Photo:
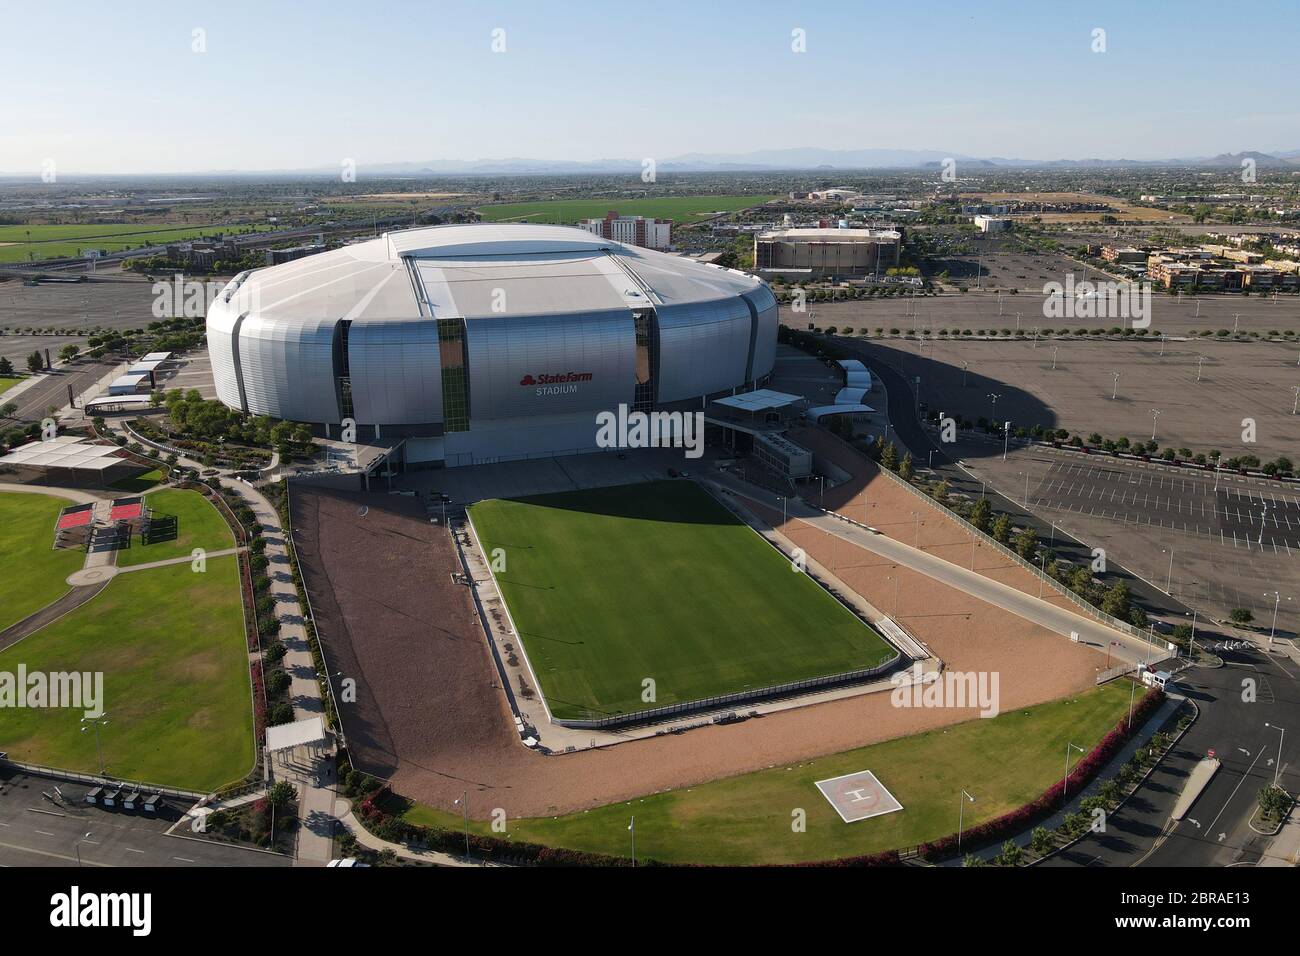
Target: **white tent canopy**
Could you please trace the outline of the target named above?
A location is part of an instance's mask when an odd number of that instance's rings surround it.
[[[272,753],[294,749],[301,746],[322,746],[328,743],[328,736],[323,719],[319,716],[286,724],[268,727],[266,731],[266,751]]]

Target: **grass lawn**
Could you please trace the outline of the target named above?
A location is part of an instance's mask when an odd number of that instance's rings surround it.
[[[83,551],[53,548],[56,519],[62,508],[73,503],[67,499],[30,493],[0,493],[0,631],[56,600],[70,589],[64,579],[84,565]]]
[[[623,713],[874,666],[896,654],[882,638],[708,495],[689,481],[663,481],[517,499],[483,501],[470,508],[483,548],[504,550],[507,569],[496,577],[553,715],[568,719]],[[642,700],[645,678],[655,680],[655,701]]]
[[[164,473],[158,469],[151,469],[133,477],[121,479],[113,483],[108,487],[130,493],[141,493],[147,491],[164,480]]]
[[[9,389],[24,380],[22,378],[16,377],[10,377],[0,376],[0,396]]]
[[[270,225],[205,226],[180,226],[163,224],[145,225],[49,225],[0,227],[0,264],[76,256],[90,248],[113,252],[148,246],[212,236],[219,234],[244,234],[269,230]]]
[[[966,805],[964,820],[968,827],[996,817],[1037,797],[1062,775],[1067,741],[1091,749],[1126,712],[1130,694],[1126,682],[1116,681],[1071,698],[891,741],[791,766],[783,766],[559,817],[509,820],[508,837],[513,839],[623,856],[628,855],[628,819],[635,814],[638,856],[676,863],[769,864],[822,860],[911,846],[956,832],[960,788],[976,796],[976,803]],[[814,782],[861,770],[871,770],[904,806],[904,810],[846,825],[816,788]],[[458,829],[461,816],[416,804],[404,807],[408,822]],[[795,808],[806,810],[807,832],[793,833],[791,823]],[[471,828],[487,836],[489,824],[471,821]]]
[[[236,560],[229,556],[208,561],[206,573],[193,573],[186,564],[117,575],[97,597],[0,654],[0,671],[15,672],[20,661],[31,671],[102,672],[108,723],[99,731],[107,773],[121,777],[200,790],[212,789],[243,777],[253,766],[254,754],[250,683]],[[0,747],[17,759],[84,772],[99,771],[94,732],[81,733],[82,709],[11,709],[0,712]]]
[[[143,545],[137,535],[130,548],[118,552],[117,562],[118,566],[130,566],[190,555],[193,548],[202,548],[210,552],[222,550],[234,547],[234,538],[227,524],[215,507],[199,491],[166,488],[147,494],[145,503],[153,512],[153,530],[158,531],[167,527],[170,521],[175,520],[175,536]]]
[[[620,214],[670,219],[677,225],[685,225],[700,221],[717,212],[731,212],[759,205],[779,197],[772,195],[719,195],[711,196],[651,198],[628,200],[562,200],[485,205],[477,208],[484,221],[512,221],[572,225],[581,219],[602,218],[612,209]]]

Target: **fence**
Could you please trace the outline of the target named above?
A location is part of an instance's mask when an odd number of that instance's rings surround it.
[[[857,682],[879,675],[892,668],[900,657],[896,650],[895,655],[889,660],[874,667],[786,683],[750,690],[695,700],[591,720],[553,718],[554,722],[563,726],[578,729],[599,729],[632,722],[646,722],[676,715],[715,709],[733,704],[754,701]]]
[[[965,527],[967,531],[983,543],[1036,577],[1097,621],[1147,643],[1163,647],[1163,641],[1155,641],[1144,631],[1101,610],[991,536],[967,522],[963,517],[934,499],[886,467],[880,466],[880,472],[934,509]],[[823,427],[824,432],[860,456],[858,449]],[[856,524],[860,523],[837,513],[827,511],[827,513]]]
[[[81,773],[42,765],[23,762],[4,757],[0,759],[0,764],[14,767],[28,773],[53,779],[90,784],[96,786],[110,786],[180,797],[197,800],[206,797],[207,793],[160,785],[146,782]]]

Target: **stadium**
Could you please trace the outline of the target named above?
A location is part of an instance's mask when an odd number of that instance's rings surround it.
[[[470,224],[405,230],[296,261],[239,274],[207,312],[208,345],[218,397],[234,410],[320,425],[327,437],[339,437],[342,425],[356,423],[356,441],[379,444],[401,438],[406,467],[458,466],[596,450],[595,412],[624,405],[640,410],[701,406],[702,400],[764,382],[774,367],[778,325],[776,300],[765,283],[743,273],[619,243],[574,228],[515,224]]]

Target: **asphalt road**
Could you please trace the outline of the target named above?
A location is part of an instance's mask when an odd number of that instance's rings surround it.
[[[1297,666],[1293,662],[1252,650],[1224,653],[1224,668],[1194,668],[1181,674],[1177,685],[1199,706],[1201,714],[1177,746],[1134,797],[1108,819],[1105,834],[1092,834],[1041,866],[1135,866],[1214,867],[1257,864],[1267,847],[1268,838],[1253,831],[1248,824],[1256,806],[1258,790],[1273,781],[1282,742],[1280,782],[1292,793],[1300,786],[1300,733],[1283,740],[1280,733],[1264,726],[1266,722],[1288,728],[1300,722],[1300,695],[1296,691]],[[1212,750],[1223,764],[1180,823],[1166,833],[1172,809],[1192,767]],[[1245,699],[1243,681],[1254,681],[1254,701]]]
[[[81,803],[86,787],[20,773],[0,781],[0,867],[52,867],[61,866],[116,867],[166,866],[171,867],[246,867],[289,866],[293,861],[288,857],[197,839],[167,835],[166,830],[178,818],[174,808],[168,819],[154,820],[123,812],[119,813]],[[53,794],[56,785],[68,799],[58,804],[42,794]]]
[[[121,360],[115,358],[106,360],[96,359],[92,360],[84,359],[71,366],[45,373],[42,380],[26,389],[11,400],[19,406],[15,418],[25,421],[39,421],[47,416],[50,405],[60,408],[68,403],[68,386],[72,387],[73,393],[78,396],[117,365],[121,364]]]

